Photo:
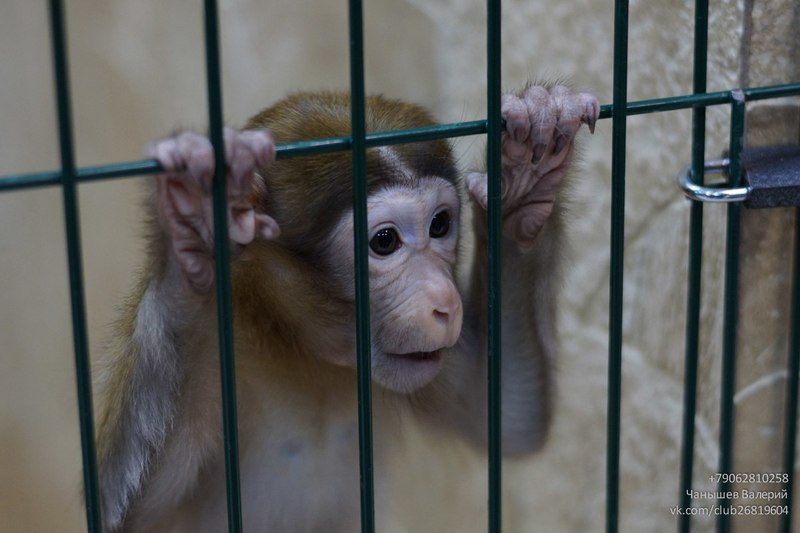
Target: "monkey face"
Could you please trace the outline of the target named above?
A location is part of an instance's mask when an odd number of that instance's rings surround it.
[[[373,380],[389,389],[407,394],[431,382],[442,368],[445,349],[454,345],[460,336],[463,314],[462,301],[453,274],[456,261],[460,220],[460,207],[458,195],[453,185],[440,177],[424,177],[390,182],[368,197],[369,266],[372,342],[372,364]],[[335,269],[341,288],[349,287],[349,297],[353,296],[352,212],[346,212],[331,235],[329,261],[343,262]],[[355,355],[351,354],[341,363],[355,366]]]

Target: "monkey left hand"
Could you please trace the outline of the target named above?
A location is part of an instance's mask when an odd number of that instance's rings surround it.
[[[597,99],[589,93],[576,93],[563,86],[529,86],[518,95],[504,94],[501,104],[501,111],[505,121],[505,128],[502,134],[502,178],[501,187],[504,230],[512,236],[521,250],[530,250],[537,235],[552,211],[559,186],[568,168],[573,150],[573,140],[582,123],[587,124],[592,134],[600,109]],[[483,208],[487,208],[488,188],[486,173],[472,173],[466,178],[470,193]]]
[[[193,132],[186,132],[155,142],[149,148],[149,154],[160,162],[164,172],[156,176],[158,221],[170,244],[170,258],[175,260],[184,278],[195,292],[202,294],[209,292],[214,280],[214,227],[211,189],[215,163],[213,147],[207,137]],[[271,134],[265,130],[237,131],[226,127],[224,133],[227,192],[228,227],[232,257],[237,257],[246,245],[259,236],[266,239],[276,238],[280,230],[276,221],[267,214],[256,211],[253,198],[258,169],[275,159],[275,148]]]

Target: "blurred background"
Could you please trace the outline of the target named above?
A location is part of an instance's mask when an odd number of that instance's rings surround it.
[[[85,530],[62,201],[58,187],[0,194],[0,532],[76,532]],[[679,480],[689,204],[675,186],[675,174],[690,161],[691,112],[687,110],[631,117],[628,121],[622,448],[620,525],[622,531],[673,531]],[[506,531],[602,531],[604,514],[611,122],[601,121],[593,138],[583,133],[581,161],[574,171],[570,266],[562,294],[558,400],[555,426],[547,450],[527,460],[508,462],[504,471]],[[207,118],[201,5],[191,0],[71,0],[67,7],[76,156],[80,166],[141,159],[146,142],[180,128],[205,129]],[[371,0],[365,8],[367,91],[423,103],[445,122],[485,118],[485,7],[478,0]],[[347,11],[345,0],[225,0],[220,2],[225,121],[235,126],[292,90],[348,88]],[[793,211],[776,210],[744,216],[735,467],[738,472],[780,471]],[[610,104],[613,55],[613,9],[610,1],[504,1],[503,86],[514,90],[530,79],[562,79]],[[59,168],[47,8],[43,2],[0,1],[0,176]],[[390,466],[398,473],[391,512],[377,524],[381,531],[484,531],[486,522],[485,458],[459,443],[409,425],[409,453]],[[141,177],[80,185],[80,208],[91,353],[94,361],[103,356],[116,308],[130,288],[141,262]],[[764,3],[712,0],[710,10],[709,91],[800,81],[800,4],[791,0]],[[693,1],[667,0],[660,2],[632,2],[630,16],[629,100],[692,93]],[[695,491],[716,489],[708,480],[718,461],[719,376],[725,207],[706,208],[700,375],[695,456]],[[799,141],[798,100],[783,99],[748,105],[748,137],[751,143]],[[716,158],[727,147],[729,112],[724,105],[708,109],[707,155]],[[473,136],[454,141],[464,170],[480,164],[483,139]],[[751,517],[739,522],[744,531],[771,531],[777,523],[770,517]],[[424,450],[434,446],[451,448],[448,462],[431,464]],[[455,498],[453,483],[469,487],[468,497]],[[696,517],[697,530],[711,530],[713,522]]]

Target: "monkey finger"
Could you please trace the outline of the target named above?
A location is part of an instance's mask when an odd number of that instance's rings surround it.
[[[229,216],[229,235],[232,243],[244,246],[249,244],[258,237],[270,240],[277,238],[280,233],[280,228],[276,221],[271,217],[264,213],[258,213],[248,205],[244,207],[232,207]]]
[[[254,213],[258,235],[267,240],[272,240],[277,238],[280,234],[280,228],[277,222],[271,217],[263,213]]]
[[[523,143],[527,141],[530,134],[531,125],[527,108],[524,102],[514,95],[508,94],[503,94],[501,102],[501,114],[505,121],[505,128],[508,135],[515,143]]]
[[[182,180],[177,179],[170,177],[165,180],[165,192],[170,205],[174,210],[174,214],[179,217],[187,218],[203,212],[203,197],[198,195],[186,187],[186,183]]]
[[[558,118],[554,133],[553,148],[553,155],[558,155],[571,143],[580,126],[582,116],[585,115],[586,107],[580,96],[575,94],[568,88],[564,86],[557,86],[552,89],[551,93],[557,109],[558,109]]]
[[[185,172],[187,176],[184,180],[187,187],[196,188],[203,192],[209,192],[214,168],[213,148],[207,138],[202,135],[192,132],[184,132],[172,137],[160,140],[149,145],[147,149],[148,156],[156,159],[168,175]]]
[[[234,197],[247,196],[253,192],[253,184],[256,174],[256,170],[274,160],[275,150],[271,135],[267,130],[255,130],[239,132],[234,130],[225,130],[228,136],[226,140],[227,146],[227,163],[231,178],[231,182],[229,186],[229,194]]]
[[[229,174],[229,182],[228,186],[230,190],[231,184],[238,186],[240,181],[240,177],[247,169],[248,163],[247,159],[250,157],[249,165],[252,165],[252,157],[248,156],[245,151],[240,149],[238,138],[239,133],[231,127],[225,127],[223,131],[225,162],[226,168]]]
[[[531,126],[531,133],[529,141],[532,152],[531,162],[536,165],[552,147],[552,143],[554,132],[558,118],[558,108],[547,88],[533,85],[527,88],[524,92],[521,99],[527,107],[528,116]]]
[[[477,201],[482,208],[487,209],[488,203],[488,192],[487,173],[471,172],[466,177],[467,186],[471,196]]]
[[[167,222],[169,226],[170,240],[173,256],[190,286],[199,294],[206,293],[213,283],[214,270],[213,265],[213,255],[208,244],[213,240],[213,229],[204,224],[200,216],[192,216],[185,219],[176,217],[170,218]]]
[[[228,227],[230,239],[234,243],[242,245],[249,244],[255,238],[256,226],[255,214],[252,208],[240,208],[232,207],[229,212]]]
[[[585,110],[581,117],[581,122],[587,124],[589,131],[593,134],[595,130],[595,125],[600,113],[600,106],[596,97],[589,93],[580,93],[578,96],[582,99],[585,107]]]
[[[174,138],[168,138],[150,143],[146,149],[146,155],[151,158],[156,159],[164,171],[170,173],[184,170],[185,165],[177,149],[177,140]]]
[[[228,185],[229,195],[233,197],[238,197],[250,194],[252,191],[255,168],[255,157],[253,153],[246,149],[240,146],[235,146],[234,158],[228,161],[230,176],[230,180]]]
[[[553,87],[552,93],[560,111],[559,122],[559,130],[569,136],[575,135],[581,123],[587,124],[591,133],[594,133],[594,128],[600,112],[600,106],[598,101],[595,96],[589,93],[574,93],[569,88],[562,86]],[[570,125],[570,128],[574,124],[574,131],[567,131],[562,127],[562,123]]]
[[[270,131],[265,129],[258,129],[256,130],[247,130],[240,132],[241,139],[249,148],[255,156],[256,165],[260,167],[264,166],[275,160],[276,156],[276,152],[274,140]]]
[[[188,183],[197,187],[205,193],[210,191],[215,168],[214,151],[210,141],[206,136],[193,132],[185,132],[175,137],[176,143],[173,154],[182,164],[181,170],[185,170],[189,178]]]

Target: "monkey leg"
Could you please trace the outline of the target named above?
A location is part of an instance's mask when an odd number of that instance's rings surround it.
[[[506,122],[502,137],[502,182],[501,187],[504,228],[522,250],[531,249],[535,238],[553,209],[557,191],[570,163],[573,150],[573,140],[582,123],[587,124],[592,133],[599,114],[599,103],[593,95],[586,93],[575,93],[563,86],[546,87],[540,86],[529,86],[518,95],[504,94],[501,104],[501,112]],[[483,208],[487,207],[488,187],[486,173],[472,173],[466,179],[471,194]]]
[[[191,288],[199,294],[208,292],[214,282],[214,233],[212,195],[212,185],[215,164],[213,147],[207,137],[193,132],[186,132],[155,142],[148,149],[149,155],[159,161],[165,172],[156,176],[158,220],[169,241],[170,252]],[[275,159],[275,148],[270,132],[262,130],[237,131],[227,127],[224,132],[226,169],[228,225],[232,257],[237,257],[247,245],[259,236],[266,239],[274,239],[279,233],[279,228],[274,219],[255,210],[253,202],[254,184],[260,177],[257,170]]]

